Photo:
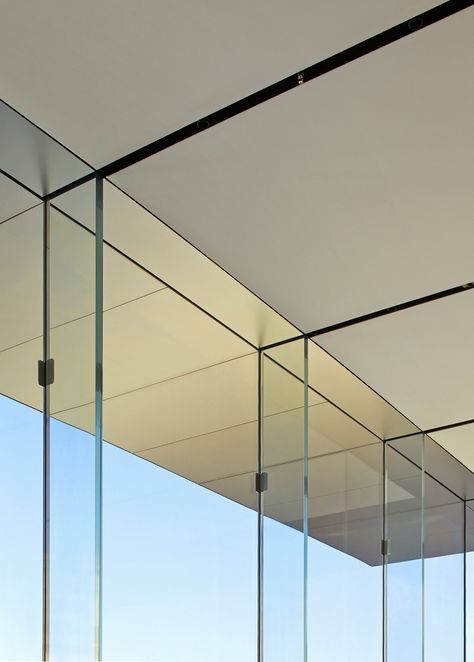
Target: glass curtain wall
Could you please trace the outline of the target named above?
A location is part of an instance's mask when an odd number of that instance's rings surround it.
[[[262,398],[262,464],[268,477],[263,499],[263,660],[289,660],[290,650],[296,650],[301,660],[351,659],[358,660],[382,660],[382,612],[383,580],[381,546],[383,527],[383,442],[372,432],[348,415],[327,396],[334,396],[334,375],[327,371],[315,345],[303,340],[280,346],[263,353]],[[271,405],[284,394],[287,403],[285,415],[272,416]],[[347,397],[350,387],[339,390],[339,397]]]
[[[2,530],[11,544],[1,546],[0,651],[1,660],[148,660],[174,662],[225,660],[265,662],[347,660],[377,662],[466,662],[472,655],[470,576],[472,501],[463,502],[463,487],[443,470],[455,460],[446,453],[439,462],[439,447],[305,337],[263,350],[257,338],[289,337],[293,332],[278,316],[161,223],[109,183],[92,180],[46,203],[19,190],[0,220],[3,322],[0,332]]]
[[[3,538],[0,547],[0,660],[40,660],[42,653],[42,616],[43,528],[43,439],[42,392],[37,380],[37,362],[42,356],[43,332],[42,287],[43,217],[42,202],[0,174],[0,275],[1,279],[0,298],[1,321],[0,329],[0,529]]]
[[[103,656],[105,660],[154,660],[158,662],[205,662],[257,660],[257,543],[258,523],[255,475],[258,453],[258,354],[253,346],[184,296],[180,279],[196,279],[200,276],[188,261],[179,262],[175,250],[174,272],[167,272],[160,257],[162,224],[120,195],[114,187],[105,188],[104,211],[104,339],[103,556]],[[134,245],[131,233],[148,232],[147,245]],[[138,252],[146,248],[148,256]]]

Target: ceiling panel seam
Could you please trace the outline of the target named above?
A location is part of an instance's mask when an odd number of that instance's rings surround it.
[[[162,283],[168,289],[173,292],[207,316],[230,332],[251,347],[255,352],[259,348],[224,322],[205,309],[169,283],[158,276],[152,271],[104,238],[103,244],[112,250],[158,282]],[[94,231],[55,205],[51,205],[54,209],[74,223],[81,227],[93,236],[95,236]],[[145,210],[160,222],[163,223],[157,216]],[[129,199],[134,200],[128,194],[124,193]],[[263,300],[257,297],[263,303],[268,306]],[[216,265],[226,273],[219,265]],[[209,260],[215,264],[212,260]]]
[[[335,451],[308,456],[308,461],[315,460],[323,460],[324,458],[337,456],[337,455],[349,453],[363,449],[376,447],[383,442],[377,441],[371,443],[346,449],[342,449]],[[286,467],[291,464],[300,463],[304,460],[304,457],[301,457],[277,463],[266,465],[266,470],[282,467]],[[210,484],[216,481],[239,477],[251,473],[250,471],[233,474],[225,475],[218,478],[207,480],[199,484],[203,485]]]
[[[108,312],[145,298],[168,289],[165,285],[163,287],[153,291],[126,301],[111,307],[103,309],[103,313]],[[55,325],[51,326],[50,331],[52,331],[95,315],[95,312],[85,314]],[[6,352],[19,347],[43,338],[43,334],[28,339],[7,347],[5,348],[0,348],[0,353]]]
[[[455,492],[449,487],[438,479],[428,471],[424,469],[419,465],[412,459],[407,456],[387,441],[386,443],[389,445],[390,449],[397,453],[398,455],[421,471],[424,471],[424,474],[433,480],[447,490],[458,499],[462,501],[466,501],[463,497],[459,495]],[[454,458],[458,464],[459,464],[472,476],[474,476],[473,472],[472,472],[456,458]],[[441,448],[445,449],[439,445],[436,441],[430,438],[432,442]],[[409,435],[412,436],[418,436],[416,435]]]
[[[133,451],[133,453],[138,455],[142,453],[150,452],[154,450],[164,448],[175,444],[193,440],[226,431],[255,423],[258,423],[258,418],[253,418],[239,423],[214,430],[209,431],[196,435],[191,436],[157,445],[147,448]],[[304,406],[299,406],[288,409],[286,409],[265,415],[265,419],[266,419],[302,410]],[[326,402],[318,402],[308,406],[309,409],[320,405],[329,404]],[[381,443],[377,441],[372,443]]]
[[[192,375],[206,370],[214,368],[251,356],[255,355],[255,351],[237,356],[192,370],[178,375],[174,375],[164,379],[148,384],[143,385],[130,390],[103,398],[104,403],[114,399],[122,397],[143,390]],[[52,415],[56,416],[67,412],[79,409],[88,406],[95,404],[95,400],[94,400],[53,412]]]
[[[32,195],[40,201],[44,201],[44,197],[39,194],[30,188],[25,184],[6,171],[0,168],[0,174],[4,176],[11,181],[27,192]]]
[[[43,203],[39,202],[38,203],[31,206],[21,211],[16,213],[9,217],[1,221],[0,220],[0,225],[2,225],[38,207]]]

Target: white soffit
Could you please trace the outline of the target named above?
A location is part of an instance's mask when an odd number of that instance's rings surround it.
[[[391,438],[418,432],[417,428],[398,411],[371,389],[354,374],[348,370],[314,342],[308,342],[308,382],[310,387],[334,404],[382,439]],[[271,357],[302,380],[304,379],[303,350],[303,343],[301,341],[284,344],[266,351],[265,354]]]
[[[45,0],[40,3],[11,0],[3,3],[0,30],[1,87],[5,100],[92,164],[101,165],[234,101],[438,4],[432,0],[365,0],[356,3],[346,0],[327,2],[308,0],[274,0],[270,2],[204,0],[200,2],[101,0],[84,0],[79,3]]]
[[[468,9],[204,132],[114,176],[115,182],[300,328],[307,331],[472,280],[474,276],[471,247],[474,241],[472,172],[474,148],[472,128],[474,89],[472,62],[474,51],[474,10]]]
[[[295,336],[299,332],[296,328],[175,232],[109,182],[104,183],[104,239],[145,269],[156,275],[170,286],[251,343],[260,346]]]
[[[448,451],[457,458],[472,471],[474,471],[474,425],[465,425],[434,433],[433,432],[430,436]]]
[[[474,418],[474,361],[473,348],[474,326],[474,294],[471,289],[459,294],[379,318],[319,337],[318,343],[350,369],[424,430]]]

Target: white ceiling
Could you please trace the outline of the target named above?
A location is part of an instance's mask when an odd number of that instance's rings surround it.
[[[354,372],[424,430],[474,418],[474,354],[473,349],[474,327],[474,291],[468,290],[462,293],[376,319],[319,337],[318,343],[343,363],[350,366]]]
[[[311,0],[274,0],[270,2],[206,0],[199,1],[139,0],[132,2],[125,0],[84,0],[79,3],[50,0],[34,3],[24,0],[5,0],[1,7],[0,38],[0,85],[4,99],[94,166],[102,165],[242,97],[438,4],[435,0],[365,0],[355,3],[350,0],[315,1]]]
[[[474,425],[466,425],[438,432],[431,435],[434,439],[456,457],[472,471],[474,470]]]
[[[474,53],[474,10],[467,10],[382,49],[183,142],[116,175],[113,180],[305,332],[474,279],[472,247],[474,240],[472,174],[474,170],[474,81],[472,64]]]

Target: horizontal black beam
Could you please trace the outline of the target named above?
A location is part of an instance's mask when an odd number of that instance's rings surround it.
[[[103,168],[101,174],[106,177],[112,175],[195,135],[295,88],[302,84],[319,77],[374,51],[403,38],[417,30],[424,28],[466,8],[472,4],[472,0],[450,0],[444,3],[365,40],[283,79],[190,124],[127,155],[111,163]]]
[[[382,309],[338,323],[334,324],[306,334],[310,338],[316,337],[336,331],[365,322],[373,320],[378,318],[425,304],[467,291],[474,288],[474,282],[467,283],[406,302]]]
[[[429,429],[424,431],[425,434],[431,434],[464,426],[474,424],[474,418],[465,420]],[[474,437],[473,439],[473,447],[474,445]]]
[[[268,86],[167,135],[140,148],[100,168],[94,173],[86,176],[45,196],[46,199],[52,199],[90,180],[95,176],[109,177],[200,133],[295,88],[307,82],[315,79],[401,39],[421,29],[425,28],[473,5],[473,0],[448,0],[448,1],[424,12],[306,68]]]
[[[470,282],[465,284],[460,285],[412,300],[366,314],[340,322],[306,333],[302,333],[298,335],[272,343],[260,348],[264,352],[305,338],[313,338],[369,321],[398,312],[422,305],[468,291],[474,288],[474,282]]]
[[[384,439],[385,442],[391,442],[400,440],[405,439],[416,436],[420,434],[430,435],[435,433],[444,431],[456,428],[474,424],[474,419],[467,419],[465,420],[459,421],[431,428],[408,433],[406,434],[388,438]],[[474,438],[473,443],[474,445]]]

